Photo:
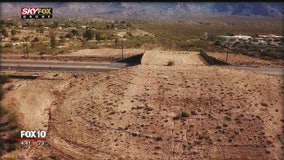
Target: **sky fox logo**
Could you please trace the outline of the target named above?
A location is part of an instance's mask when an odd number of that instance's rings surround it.
[[[24,19],[48,19],[52,18],[52,8],[21,8],[21,18]]]

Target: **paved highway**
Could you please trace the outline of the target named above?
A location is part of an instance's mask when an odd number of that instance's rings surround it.
[[[52,71],[73,72],[102,72],[120,69],[125,67],[128,66],[124,63],[100,63],[80,62],[66,62],[46,61],[10,61],[2,60],[1,62],[0,69],[3,71],[46,71]]]

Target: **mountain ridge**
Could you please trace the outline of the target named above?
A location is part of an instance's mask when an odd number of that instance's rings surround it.
[[[83,2],[42,2],[44,3],[31,2],[15,3],[3,2],[1,4],[1,17],[3,18],[7,17],[20,16],[20,8],[27,7],[53,7],[53,17],[62,18],[62,17],[75,18],[102,18],[143,19],[154,19],[158,20],[167,19],[173,19],[180,20],[194,17],[213,16],[238,16],[253,17],[255,16],[260,17],[279,18],[283,18],[284,3],[270,2],[271,3],[265,2],[216,2]]]

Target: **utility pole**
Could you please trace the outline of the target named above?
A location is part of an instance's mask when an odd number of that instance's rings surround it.
[[[226,63],[228,59],[229,47],[229,42],[227,42],[227,48],[226,61]]]
[[[123,37],[122,40],[122,61],[123,59],[123,46],[124,48],[123,43]]]
[[[28,37],[25,38],[26,44],[27,56],[28,60],[29,59],[29,55],[28,44]]]

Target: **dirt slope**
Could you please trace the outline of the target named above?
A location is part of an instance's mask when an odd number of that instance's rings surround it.
[[[34,147],[28,151],[24,149],[17,152],[24,152],[29,159],[39,158],[50,159],[54,158],[61,159],[132,159],[140,160],[151,159],[260,159],[281,159],[282,150],[281,140],[282,118],[282,78],[270,76],[244,71],[239,71],[210,66],[175,66],[141,65],[112,72],[91,74],[58,74],[63,79],[53,80],[47,79],[19,82],[14,83],[24,84],[21,89],[12,90],[5,100],[6,105],[12,97],[18,102],[17,107],[29,107],[26,103],[30,99],[43,99],[44,94],[52,96],[51,115],[48,125],[48,140],[49,146],[44,147]],[[183,117],[178,117],[183,112]],[[40,90],[36,88],[40,85]]]
[[[19,116],[24,129],[42,129],[48,131],[48,145],[41,147],[34,145],[6,155],[7,156],[17,155],[26,159],[106,159],[133,159],[137,160],[154,159],[260,159],[281,159],[282,153],[281,135],[283,123],[283,112],[282,103],[283,89],[281,77],[276,77],[245,71],[239,71],[213,66],[205,66],[197,53],[187,54],[155,51],[145,53],[142,61],[142,65],[126,68],[118,71],[88,74],[82,73],[41,73],[41,77],[36,80],[14,80],[12,89],[5,97],[3,104],[15,111]],[[169,60],[176,62],[172,66],[165,66]]]

